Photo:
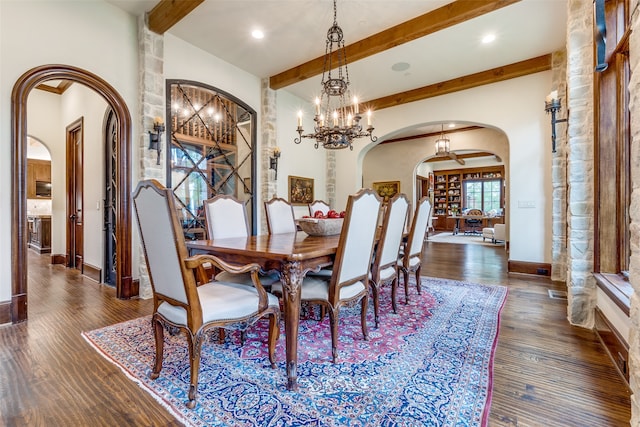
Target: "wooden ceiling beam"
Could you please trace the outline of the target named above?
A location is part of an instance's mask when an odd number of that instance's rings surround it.
[[[539,72],[546,71],[551,69],[551,54],[547,54],[542,56],[499,67],[445,81],[365,102],[361,104],[361,112],[368,109],[379,110],[450,93],[498,82]]]
[[[457,0],[432,11],[382,31],[345,47],[346,55],[350,62],[354,62],[433,33],[494,11],[522,0]],[[324,55],[270,77],[270,88],[276,90],[318,75],[322,73],[324,64]],[[338,63],[337,52],[334,52],[333,63]]]
[[[449,157],[445,155],[443,156],[438,156],[432,157],[424,161],[427,163],[454,160],[459,161],[459,160],[482,157],[487,157],[494,156],[497,158],[493,153],[485,152],[476,152],[472,153],[458,154],[451,152],[450,154],[455,155],[455,159]]]
[[[148,26],[150,30],[158,34],[163,34],[188,14],[199,5],[205,1],[203,0],[161,0],[148,14]]]

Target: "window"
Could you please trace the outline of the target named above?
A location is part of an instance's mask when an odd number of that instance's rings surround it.
[[[626,0],[597,1],[597,7],[604,7],[604,23],[602,19],[594,24],[606,24],[606,41],[603,45],[605,66],[601,67],[594,75],[594,86],[596,94],[595,123],[595,176],[597,185],[595,191],[595,246],[594,257],[596,273],[606,273],[627,276],[630,254],[629,211],[631,188],[630,176],[631,172],[629,93],[630,68],[628,51],[629,47],[629,6]],[[600,28],[595,27],[596,35]]]
[[[167,102],[168,134],[167,164],[168,170],[167,186],[171,187],[176,197],[179,219],[188,238],[201,238],[205,229],[203,210],[203,201],[219,194],[230,195],[245,203],[253,234],[257,229],[256,202],[252,185],[255,172],[255,157],[256,113],[243,103],[232,96],[207,85],[189,81],[167,80],[167,93],[171,101]]]
[[[482,181],[465,181],[464,184],[465,209],[479,209],[485,212],[492,210],[500,211],[501,207],[501,194],[502,180],[484,180]]]

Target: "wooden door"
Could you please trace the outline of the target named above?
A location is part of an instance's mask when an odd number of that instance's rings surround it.
[[[67,127],[67,221],[67,267],[74,268],[82,271],[83,253],[83,120],[82,118]]]

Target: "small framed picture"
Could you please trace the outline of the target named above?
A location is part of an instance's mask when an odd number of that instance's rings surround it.
[[[400,192],[400,181],[388,181],[384,182],[373,182],[373,190],[376,191],[379,196],[383,199],[383,203],[387,203],[389,199],[395,195]]]
[[[314,180],[311,178],[292,176],[288,176],[289,196],[289,202],[294,205],[306,205],[310,203],[314,200]]]

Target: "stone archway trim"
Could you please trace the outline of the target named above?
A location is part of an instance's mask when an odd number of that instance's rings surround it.
[[[19,78],[13,88],[11,109],[12,173],[14,180],[12,191],[11,291],[11,322],[16,323],[27,320],[27,223],[26,182],[27,122],[27,101],[29,93],[39,84],[48,80],[68,80],[83,84],[100,94],[114,110],[118,121],[117,174],[118,189],[117,203],[116,296],[123,299],[130,298],[138,294],[137,283],[131,278],[131,205],[130,201],[131,187],[130,155],[131,147],[131,116],[124,100],[112,86],[99,77],[85,70],[71,66],[54,64],[39,66],[28,71]]]

